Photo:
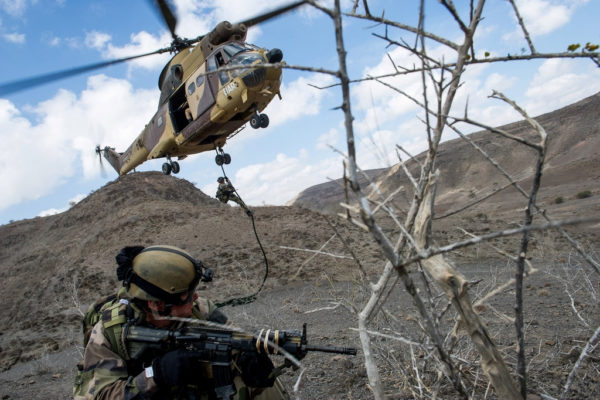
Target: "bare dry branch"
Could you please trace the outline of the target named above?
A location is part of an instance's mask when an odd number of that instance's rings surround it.
[[[511,4],[512,6],[519,23],[529,47],[532,54],[536,54],[536,50],[535,49],[532,41],[529,34],[528,30],[527,30],[519,11],[514,1],[515,0],[508,0]]]
[[[576,374],[584,360],[589,354],[595,343],[600,336],[600,325],[594,333],[587,342],[585,347],[581,353],[578,359],[570,373],[562,393],[560,399],[565,399],[569,391],[574,379]]]

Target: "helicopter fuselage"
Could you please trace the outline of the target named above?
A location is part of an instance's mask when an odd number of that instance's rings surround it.
[[[281,68],[266,67],[262,64],[281,61],[281,51],[275,48],[270,52],[239,40],[232,40],[207,48],[211,52],[205,57],[206,45],[202,43],[190,50],[186,49],[175,55],[163,71],[159,80],[161,95],[157,112],[125,152],[119,153],[109,147],[104,147],[103,154],[120,175],[124,175],[147,160],[165,157],[177,157],[181,159],[189,155],[222,148],[228,138],[266,107],[275,95],[279,95],[282,73]]]

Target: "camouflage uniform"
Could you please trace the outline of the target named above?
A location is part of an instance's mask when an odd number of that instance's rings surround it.
[[[148,354],[141,360],[132,360],[127,353],[127,347],[122,340],[123,325],[133,317],[136,325],[143,325],[145,314],[120,291],[119,298],[108,303],[101,308],[101,319],[94,326],[85,349],[84,359],[78,364],[78,371],[74,388],[74,400],[91,400],[95,399],[114,400],[143,399],[213,399],[214,393],[201,389],[203,378],[212,374],[208,363],[203,370],[198,372],[199,379],[198,386],[189,386],[182,388],[161,389],[157,385],[153,377],[147,377],[145,367],[151,366],[151,360],[157,354]],[[263,389],[246,387],[239,376],[235,376],[234,382],[237,392],[235,399],[288,400],[289,396],[277,378],[273,387]],[[216,307],[213,303],[205,299],[198,299],[193,309],[192,318],[205,320],[213,317]],[[182,327],[184,323],[178,323],[175,329]],[[217,311],[222,320],[224,315]]]
[[[235,195],[233,186],[227,181],[222,182],[224,183],[219,183],[216,195],[217,199],[223,203],[227,203],[228,201],[232,201],[244,208],[246,208],[246,206],[243,202],[239,197]]]

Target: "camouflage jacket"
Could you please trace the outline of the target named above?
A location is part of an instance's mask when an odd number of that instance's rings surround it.
[[[217,198],[222,197],[227,197],[231,196],[234,192],[234,189],[231,183],[224,183],[219,183],[216,195]]]
[[[143,360],[129,360],[120,334],[128,312],[131,319],[131,309],[137,318],[135,323],[143,324],[143,313],[125,299],[117,299],[102,307],[102,319],[95,324],[86,347],[83,360],[79,363],[74,388],[74,400],[88,400],[99,399],[108,400],[141,399],[213,399],[213,392],[202,391],[200,387],[172,388],[166,390],[158,387],[153,377],[148,377],[145,368],[151,365],[152,355]],[[246,388],[240,377],[236,376],[233,381],[237,391],[236,399],[268,399],[281,400],[290,398],[278,380],[273,388],[259,389]],[[216,309],[213,303],[205,299],[198,299],[193,311],[193,318],[208,319]],[[210,374],[209,369],[205,373]]]

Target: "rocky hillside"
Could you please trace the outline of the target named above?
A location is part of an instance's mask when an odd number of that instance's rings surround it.
[[[542,189],[537,200],[551,209],[556,217],[579,215],[583,212],[600,214],[597,197],[600,193],[598,186],[600,178],[600,159],[597,154],[600,146],[600,93],[553,112],[541,115],[535,118],[545,129],[548,135],[548,148],[542,182]],[[523,206],[523,198],[512,186],[497,192],[509,183],[488,160],[467,141],[460,138],[441,143],[437,164],[440,174],[436,203],[436,212],[439,217],[496,192],[493,196],[468,211],[467,215],[475,215],[493,210],[493,214],[508,212]],[[468,136],[470,140],[498,163],[526,189],[530,186],[531,175],[535,167],[535,150],[514,142],[489,131],[479,131]],[[343,212],[338,203],[345,201],[341,179],[311,187],[299,194],[292,204],[333,214]],[[400,166],[396,165],[384,172],[378,170],[371,173],[374,182],[385,198],[402,185],[405,189],[397,195],[393,203],[397,210],[405,210],[412,195],[409,182]],[[498,127],[509,134],[522,136],[537,141],[533,130],[525,120]],[[576,193],[589,190],[595,198],[582,202],[577,202]],[[411,171],[418,177],[418,164],[414,160],[407,163]],[[420,161],[426,156],[423,152],[415,158]],[[557,205],[555,200],[561,196],[564,201]]]
[[[206,295],[218,301],[253,293],[262,281],[265,269],[264,259],[253,230],[252,221],[243,210],[225,205],[204,194],[187,181],[157,172],[132,173],[107,184],[64,213],[20,221],[0,227],[0,279],[4,301],[0,314],[0,322],[4,328],[0,340],[0,366],[3,370],[16,363],[71,346],[80,340],[80,310],[101,296],[112,293],[117,286],[114,257],[123,246],[130,245],[172,244],[185,249],[214,269],[216,277],[213,283],[206,285]],[[269,261],[269,276],[265,289],[277,287],[293,281],[316,280],[322,278],[348,278],[357,272],[354,260],[325,258],[317,263],[301,265],[312,253],[287,248],[316,249],[333,235],[333,229],[319,213],[297,207],[261,207],[254,209],[256,229]],[[358,243],[367,262],[372,255],[370,238],[357,228],[334,217],[331,222],[352,243]],[[329,251],[344,253],[344,244],[334,239],[328,246]]]

